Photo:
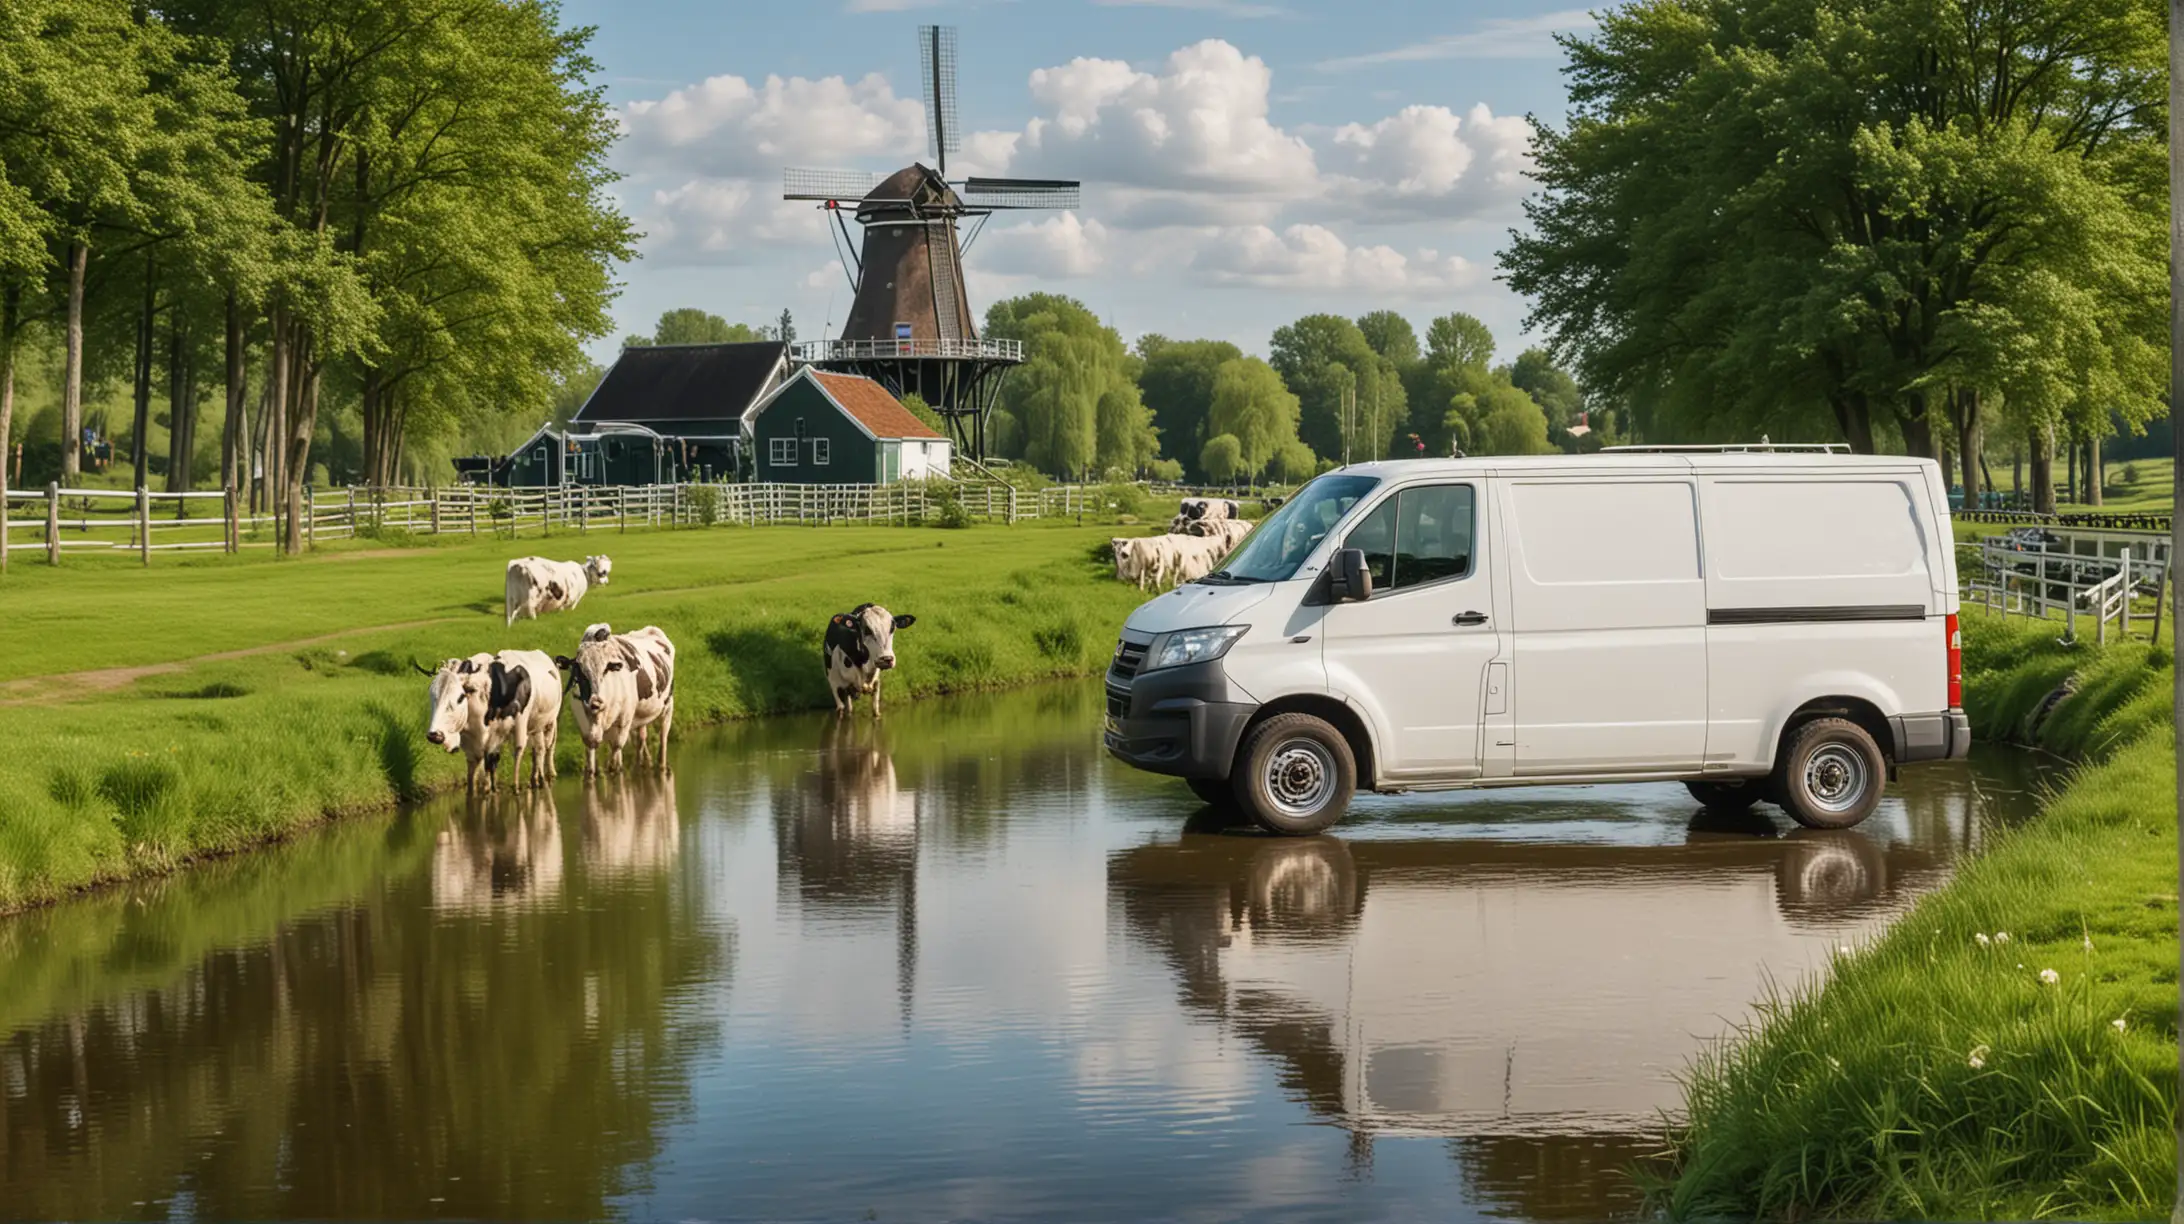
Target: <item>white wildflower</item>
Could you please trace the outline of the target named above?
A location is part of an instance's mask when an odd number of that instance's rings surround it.
[[[1989,1046],[1982,1044],[1975,1047],[1970,1053],[1967,1061],[1970,1068],[1976,1070],[1985,1068],[1985,1056],[1989,1053]]]
[[[2127,1027],[2126,1019],[2122,1017],[2118,1017],[2111,1022],[2112,1026],[2117,1032],[2122,1033],[2126,1031]]]
[[[1975,942],[1982,947],[1988,947],[1992,942],[1987,934],[1980,932],[1974,935]]]
[[[2010,935],[2006,932],[1998,931],[1994,937],[1996,943],[2001,944],[2008,944],[2011,940]]]
[[[2040,970],[2039,979],[2043,984],[2052,986],[2059,984],[2060,976],[2056,971],[2050,968]]]
[[[2082,947],[2083,951],[2089,953],[2093,951],[2093,945],[2088,935],[2082,941]]]

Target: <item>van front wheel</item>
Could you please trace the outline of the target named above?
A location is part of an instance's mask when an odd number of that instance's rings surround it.
[[[1231,782],[1238,805],[1262,827],[1273,833],[1298,836],[1320,833],[1340,821],[1355,790],[1356,764],[1347,741],[1333,725],[1310,714],[1292,713],[1271,717],[1254,729],[1243,746]]]
[[[1886,763],[1873,738],[1860,726],[1841,718],[1820,718],[1800,725],[1788,740],[1772,782],[1780,804],[1798,823],[1813,829],[1849,828],[1865,820],[1881,801]]]

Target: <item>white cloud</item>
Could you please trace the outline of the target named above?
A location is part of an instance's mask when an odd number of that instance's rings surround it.
[[[825,240],[824,223],[807,204],[779,200],[772,184],[743,179],[697,178],[672,188],[655,191],[638,223],[647,235],[644,246],[647,257],[667,266],[748,263],[781,246],[815,244]]]
[[[1317,65],[1324,72],[1372,66],[1385,63],[1469,59],[1550,58],[1560,54],[1552,35],[1595,30],[1597,21],[1587,10],[1571,9],[1522,18],[1494,18],[1481,22],[1476,29],[1379,52],[1330,59]]]
[[[1324,149],[1331,172],[1330,193],[1361,213],[1454,216],[1496,212],[1512,207],[1527,189],[1527,175],[1531,167],[1529,126],[1521,117],[1497,116],[1482,102],[1461,118],[1446,107],[1413,105],[1371,125],[1349,124],[1335,130]]]
[[[967,258],[967,274],[975,277],[988,271],[1004,275],[1022,275],[1052,280],[1090,277],[1107,264],[1109,232],[1099,220],[1085,220],[1077,214],[1065,212],[1038,222],[990,229],[980,236]]]
[[[1140,72],[1119,61],[1082,58],[1030,74],[1032,99],[1046,112],[1028,123],[1013,149],[1012,172],[1139,187],[1295,194],[1299,186],[1309,187],[1315,174],[1312,150],[1304,141],[1268,121],[1269,67],[1226,42],[1211,39],[1174,51],[1157,73]]]
[[[770,76],[759,87],[734,74],[715,76],[657,99],[629,102],[620,115],[627,158],[636,166],[688,175],[777,177],[785,165],[830,167],[839,162],[882,154],[907,160],[923,151],[926,130],[921,102],[896,96],[884,77],[873,74],[853,83],[840,76],[816,79]]]
[[[1408,256],[1386,245],[1352,245],[1327,227],[1298,223],[1278,232],[1267,226],[1245,226],[1213,231],[1202,237],[1189,268],[1216,284],[1324,292],[1360,291],[1396,295],[1422,295],[1475,286],[1483,277],[1482,268],[1463,258],[1423,249]]]

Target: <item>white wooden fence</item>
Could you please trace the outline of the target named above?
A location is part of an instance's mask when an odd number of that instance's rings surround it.
[[[1106,508],[1100,486],[1056,486],[1032,492],[995,483],[963,484],[905,482],[889,485],[688,484],[594,488],[508,489],[465,485],[439,488],[387,487],[306,490],[302,520],[306,542],[408,535],[521,535],[721,526],[868,524],[915,525],[942,519],[952,504],[971,519],[1005,523],[1079,515]],[[239,513],[235,500],[223,491],[175,493],[47,487],[43,490],[0,490],[0,571],[14,552],[40,553],[52,565],[65,555],[134,553],[147,566],[155,552],[227,552],[278,546],[275,517]]]
[[[2112,623],[2123,636],[2132,635],[2134,616],[2158,641],[2171,575],[2168,535],[2141,531],[2045,529],[2023,534],[1991,536],[1958,548],[1962,600],[2002,614],[2062,620],[2065,640],[2076,640],[2080,617],[2091,617],[2095,640],[2105,643]]]

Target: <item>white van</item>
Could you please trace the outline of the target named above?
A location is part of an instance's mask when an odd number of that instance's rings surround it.
[[[1706,806],[1743,808],[1764,798],[1809,827],[1843,828],[1866,818],[1898,764],[1965,757],[1971,736],[1961,703],[1957,576],[1942,475],[1932,460],[1836,454],[1668,448],[1581,456],[1392,461],[1349,466],[1313,479],[1255,529],[1213,573],[1145,603],[1128,618],[1108,672],[1104,745],[1136,768],[1182,777],[1207,803],[1235,806],[1275,833],[1313,834],[1339,821],[1358,786],[1379,792],[1541,784],[1680,781]]]

